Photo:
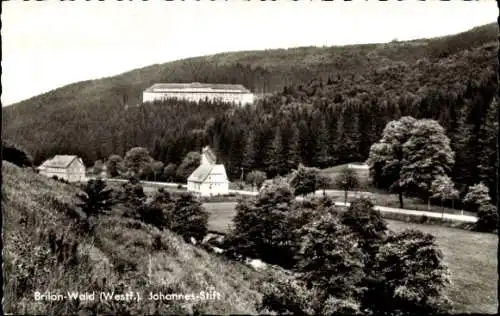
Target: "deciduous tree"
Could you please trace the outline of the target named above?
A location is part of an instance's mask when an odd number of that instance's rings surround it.
[[[164,177],[166,181],[173,181],[173,179],[176,173],[176,169],[177,167],[174,163],[170,163],[164,168],[163,173],[163,177]]]
[[[490,200],[491,200],[488,187],[481,182],[470,187],[469,188],[467,193],[464,197],[463,202],[470,207],[471,211],[476,211],[483,205],[489,204]]]
[[[449,273],[447,268],[443,263],[443,256],[441,250],[437,247],[435,239],[432,235],[415,230],[406,230],[400,233],[391,233],[378,252],[372,274],[372,282],[365,296],[364,306],[376,314],[430,314],[447,312],[450,308],[449,301],[445,293],[446,287],[449,283]]]
[[[123,163],[123,159],[118,155],[111,155],[106,163],[108,176],[111,177],[115,177],[119,176],[121,172],[122,172],[124,167]]]
[[[302,165],[299,165],[298,169],[293,172],[291,176],[289,181],[290,185],[293,189],[295,195],[302,195],[304,196],[310,193],[314,193],[318,186],[317,180],[318,178],[319,170],[315,168],[306,167]]]
[[[159,161],[155,161],[151,163],[151,168],[153,172],[154,177],[154,181],[156,181],[158,180],[158,176],[160,176],[163,170],[164,164],[163,162]]]
[[[409,139],[403,146],[403,156],[401,172],[400,184],[406,191],[414,194],[426,200],[430,207],[431,187],[432,182],[439,176],[444,176],[450,173],[454,162],[454,153],[450,147],[450,142],[442,126],[437,121],[425,119],[415,122]]]
[[[447,200],[452,200],[452,208],[454,208],[454,202],[459,196],[459,192],[455,189],[455,185],[451,178],[445,175],[446,176],[440,176],[436,177],[434,181],[431,184],[431,188],[432,198],[439,198],[441,201],[441,206],[443,206],[443,202]]]
[[[402,166],[404,157],[403,150],[403,146],[411,136],[411,132],[416,121],[413,117],[405,116],[398,120],[389,122],[384,129],[381,139],[376,143],[372,145],[367,162],[370,167],[370,171],[377,185],[397,193],[399,197],[400,208],[404,208],[403,193],[403,189],[400,184]]]
[[[131,171],[133,175],[138,177],[143,169],[147,164],[151,163],[152,159],[147,149],[142,147],[134,147],[127,152],[124,159],[125,166]]]
[[[261,171],[255,170],[247,174],[246,178],[246,182],[251,185],[257,187],[255,188],[260,188],[263,183],[267,178],[265,173]]]
[[[104,169],[104,165],[102,160],[96,160],[92,168],[93,174],[96,176],[101,176],[102,173]]]
[[[187,154],[177,169],[176,174],[177,179],[184,182],[188,180],[187,179],[196,168],[200,165],[201,157],[199,153],[194,151],[192,151]]]
[[[337,176],[335,180],[336,184],[336,186],[343,190],[345,199],[344,198],[344,203],[347,203],[348,192],[354,189],[359,187],[359,180],[357,174],[355,170],[347,167],[346,167],[341,170],[341,171]]]
[[[318,289],[322,299],[326,300],[331,296],[337,299],[353,299],[358,300],[362,294],[359,286],[364,277],[363,264],[363,253],[357,246],[356,238],[350,238],[347,228],[339,222],[338,218],[330,213],[326,214],[306,225],[301,231],[302,239],[302,247],[299,252],[300,259],[296,267],[301,274],[300,279],[304,280],[308,288]]]
[[[273,264],[278,264],[284,267],[292,267],[294,262],[294,255],[290,243],[292,232],[287,227],[287,215],[292,211],[294,202],[294,196],[288,185],[284,184],[277,185],[273,184],[263,188],[256,197],[251,198],[240,201],[236,207],[236,215],[233,220],[234,228],[230,233],[226,239],[227,255],[241,255],[252,258],[258,258],[266,262]]]

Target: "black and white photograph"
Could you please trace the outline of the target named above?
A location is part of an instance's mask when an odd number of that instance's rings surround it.
[[[2,1],[2,95],[2,170],[1,174],[3,299],[0,314],[9,315],[402,315],[499,314],[499,241],[500,1],[391,0],[387,1],[253,0],[59,0],[29,1]]]

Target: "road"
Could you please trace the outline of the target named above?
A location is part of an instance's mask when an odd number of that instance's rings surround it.
[[[379,206],[375,206],[374,208],[382,213],[392,213],[403,214],[413,216],[426,216],[430,218],[440,218],[458,222],[473,223],[477,222],[477,218],[473,216],[463,215],[444,213],[429,212],[423,211],[411,210],[387,207]],[[217,213],[224,212],[222,213],[227,214],[233,212],[237,203],[235,202],[221,202],[217,203],[204,203],[204,205],[208,211],[210,211],[213,215],[217,210]],[[335,202],[335,205],[340,206],[349,206],[351,203]],[[297,197],[297,200],[302,200],[302,197]]]
[[[414,216],[425,216],[435,218],[440,218],[455,221],[473,223],[477,221],[477,217],[468,215],[444,213],[431,212],[397,208],[381,206],[376,206],[374,207],[382,213],[396,213]],[[141,181],[146,192],[152,192],[161,187],[165,187],[178,188],[179,184],[175,183],[156,182],[148,181]],[[240,194],[241,195],[254,196],[259,193],[254,191],[233,190],[229,190],[230,193]],[[356,192],[349,192],[349,197],[370,196],[373,194],[369,192],[358,191]],[[335,190],[325,190],[326,195],[343,195],[345,191]],[[127,180],[119,179],[106,179],[107,181],[114,182],[127,182]],[[351,203],[335,202],[336,205],[341,206],[349,206]],[[314,195],[319,195],[323,194],[323,190],[317,190]],[[227,205],[233,203],[233,210],[236,203],[234,202],[225,202],[221,204]],[[297,200],[303,200],[303,197],[296,197]],[[185,189],[187,185],[181,185],[181,187]],[[209,205],[213,203],[205,203]]]

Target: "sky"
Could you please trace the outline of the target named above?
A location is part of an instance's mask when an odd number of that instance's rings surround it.
[[[413,0],[380,2],[372,0],[322,2],[318,0],[281,1],[269,2],[236,0],[222,1],[195,0],[175,1],[152,0],[146,1],[82,1],[62,1],[58,0],[30,1],[13,0],[2,3],[2,105],[8,105],[74,82],[111,76],[142,67],[184,58],[230,51],[271,49],[313,45],[322,46],[388,42],[395,39],[402,40],[433,37],[458,33],[480,25],[495,22],[498,14],[496,2],[492,0],[442,2],[435,0],[423,2]]]

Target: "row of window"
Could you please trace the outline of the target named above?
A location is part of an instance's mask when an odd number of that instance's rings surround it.
[[[221,183],[215,183],[213,184],[209,184],[209,190],[212,190],[213,189],[222,187],[224,185]],[[200,190],[201,188],[201,184],[199,183],[194,183],[193,188],[195,190]]]

